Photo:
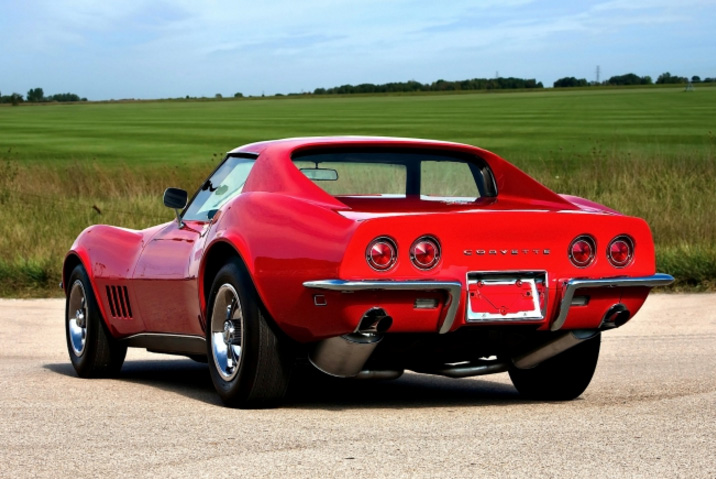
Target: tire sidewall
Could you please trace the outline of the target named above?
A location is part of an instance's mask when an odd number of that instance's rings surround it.
[[[93,290],[86,272],[82,265],[78,265],[72,272],[69,279],[65,311],[65,332],[67,349],[72,364],[78,375],[82,377],[87,377],[91,374],[93,366],[92,359],[96,353],[98,330],[101,319]],[[73,313],[69,311],[70,303],[70,294],[72,289],[77,281],[81,281],[84,291],[87,311],[85,347],[81,354],[77,355],[72,346],[70,337],[69,324],[70,318]]]
[[[243,267],[237,261],[231,261],[220,269],[212,284],[209,302],[207,306],[206,337],[208,362],[212,381],[219,395],[224,401],[240,403],[248,398],[254,379],[252,375],[256,368],[257,359],[255,354],[257,338],[256,326],[259,312],[255,294],[252,289],[248,276]],[[212,333],[212,315],[217,293],[220,287],[225,284],[230,284],[238,294],[242,310],[242,333],[241,356],[239,361],[238,372],[231,380],[225,380],[217,369],[213,354]]]

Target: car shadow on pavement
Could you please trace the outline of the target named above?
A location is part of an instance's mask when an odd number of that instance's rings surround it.
[[[477,405],[509,405],[517,403],[526,404],[530,402],[520,398],[517,392],[510,384],[473,378],[463,379],[453,379],[436,376],[412,374],[408,373],[396,380],[357,380],[332,378],[302,367],[295,371],[286,398],[281,408],[339,410],[369,408],[426,408]],[[113,379],[157,388],[209,404],[220,406],[221,402],[212,385],[207,365],[187,359],[139,360],[126,361],[118,377]],[[77,377],[70,363],[45,364],[45,368],[58,374]]]
[[[332,378],[318,373],[301,371],[294,375],[284,407],[304,409],[326,409],[333,410],[363,408],[426,408],[474,405],[508,405],[517,402],[524,403],[512,385],[474,378],[464,379],[454,379],[431,375],[407,373],[395,380],[357,380]]]
[[[220,405],[221,401],[214,391],[206,364],[187,359],[178,359],[172,358],[167,360],[131,360],[125,361],[118,376],[110,380],[145,385],[181,395],[189,398],[216,405]],[[43,367],[56,373],[76,377],[77,376],[71,363],[59,363],[47,364]]]

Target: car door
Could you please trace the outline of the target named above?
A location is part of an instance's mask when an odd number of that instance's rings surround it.
[[[205,234],[209,226],[208,222],[198,221],[183,221],[181,226],[176,222],[172,222],[159,232],[146,244],[136,265],[133,275],[134,289],[147,332],[168,333],[187,335],[203,335],[199,301],[199,294],[197,281],[198,263],[204,244]]]

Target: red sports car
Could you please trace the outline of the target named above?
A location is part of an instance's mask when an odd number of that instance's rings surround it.
[[[64,262],[63,285],[66,295],[66,333],[69,356],[77,373],[84,378],[118,374],[129,346],[207,361],[212,380],[225,405],[244,407],[264,407],[278,404],[285,394],[293,366],[303,358],[328,375],[346,378],[396,378],[406,370],[458,378],[507,371],[520,394],[530,398],[565,400],[579,396],[589,384],[598,360],[601,332],[624,325],[639,310],[652,287],[671,284],[673,277],[655,273],[654,245],[647,223],[584,199],[556,194],[493,153],[463,144],[395,138],[333,137],[288,139],[249,144],[231,151],[188,202],[187,191],[168,187],[163,203],[176,211],[176,220],[141,231],[103,225],[90,226],[75,240]]]

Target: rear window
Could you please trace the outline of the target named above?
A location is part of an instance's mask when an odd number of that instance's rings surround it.
[[[481,196],[478,186],[467,162],[447,161],[429,161],[421,161],[421,177],[420,192],[422,197],[457,197],[477,199]]]
[[[334,196],[419,197],[426,200],[442,200],[447,198],[452,200],[473,201],[481,197],[496,195],[491,173],[485,162],[481,158],[450,153],[419,150],[336,150],[338,151],[300,152],[293,156],[294,165],[323,190]]]
[[[406,196],[407,169],[405,165],[376,163],[336,161],[324,161],[316,163],[315,161],[294,161],[295,165],[324,190],[334,196],[368,195],[375,196],[379,195]],[[311,172],[317,168],[335,171],[335,176],[329,179],[316,179],[312,178]]]

